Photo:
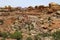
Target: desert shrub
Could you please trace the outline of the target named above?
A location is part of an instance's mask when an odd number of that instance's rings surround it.
[[[0,25],[1,25],[5,22],[3,20],[0,20]]]
[[[0,36],[4,38],[7,38],[8,36],[9,35],[5,32],[0,32]]]
[[[8,37],[8,33],[4,32],[0,32],[0,37],[4,38],[1,40],[6,40],[4,39]]]
[[[28,29],[30,31],[34,29],[34,25],[31,23],[26,23],[25,27],[27,25],[29,26],[24,28]]]
[[[11,37],[9,38],[17,39],[18,40],[22,40],[22,33],[17,31],[9,36]]]
[[[25,40],[32,40],[32,38],[31,37],[27,37],[27,39]]]
[[[55,40],[60,40],[60,31],[57,31],[52,34],[52,35]]]
[[[49,33],[40,33],[36,35],[38,36],[47,37],[52,35]]]
[[[34,38],[34,40],[41,40],[40,35],[35,35]]]
[[[52,35],[48,33],[38,33],[38,34],[34,36],[34,40],[41,40],[41,36],[43,38],[44,37],[48,37]]]
[[[42,33],[41,36],[46,37],[51,36],[51,34],[47,33]]]

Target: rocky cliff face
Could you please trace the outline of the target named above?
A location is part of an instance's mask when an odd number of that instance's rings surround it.
[[[55,3],[50,3],[49,6],[42,6],[44,5],[32,7],[31,6],[27,8],[15,7],[16,8],[9,6],[7,7],[6,5],[4,8],[0,8],[0,32],[4,32],[13,33],[17,30],[22,32],[23,38],[23,40],[25,40],[27,37],[31,36],[33,39],[34,40],[34,37],[33,36],[38,34],[39,33],[52,33],[56,31],[56,30],[60,30],[60,5]],[[47,39],[40,39],[43,40],[49,40]],[[52,40],[52,39],[51,38],[51,40]]]

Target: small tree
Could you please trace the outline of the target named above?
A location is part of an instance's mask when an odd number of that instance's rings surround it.
[[[35,9],[38,9],[38,6],[35,6]]]

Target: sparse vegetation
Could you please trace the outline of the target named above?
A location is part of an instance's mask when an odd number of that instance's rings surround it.
[[[32,38],[31,37],[27,37],[27,39],[25,40],[32,40]]]
[[[0,32],[0,37],[7,38],[8,36],[9,35],[5,32]]]
[[[39,34],[34,36],[34,40],[41,40],[40,36],[41,38],[41,34]]]
[[[46,40],[47,39],[47,40],[50,39],[51,35],[55,40],[60,40],[60,31],[58,31],[53,29],[59,29],[60,28],[60,5],[57,5],[55,3],[49,4],[49,6],[44,6],[44,5],[41,5],[41,6],[35,6],[35,7],[30,6],[30,7],[22,8],[22,7],[11,7],[11,6],[6,6],[4,8],[0,8],[0,31],[1,33],[0,33],[0,37],[2,37],[2,40],[5,40],[5,37],[7,39],[11,38],[11,39],[16,39],[16,40]],[[57,31],[56,33],[55,31]],[[26,39],[26,38],[28,38]],[[53,32],[54,32],[54,33]],[[53,33],[53,34],[52,33]]]
[[[3,20],[0,20],[0,25],[1,25],[5,22]]]
[[[34,25],[33,24],[28,22],[29,23],[24,24],[29,26],[27,27],[25,28],[29,30],[27,31],[30,31],[34,29]]]
[[[22,33],[18,31],[14,32],[14,33],[10,35],[10,38],[17,39],[18,40],[22,40]]]
[[[5,38],[8,38],[8,34],[5,32],[0,32],[0,37],[4,37],[3,38],[2,40],[5,40]]]
[[[48,37],[52,35],[48,33],[42,33],[41,35],[44,37]]]
[[[60,31],[57,31],[52,34],[52,35],[55,40],[60,40]]]

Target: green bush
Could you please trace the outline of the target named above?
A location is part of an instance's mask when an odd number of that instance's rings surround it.
[[[26,24],[28,25],[27,29],[30,31],[34,29],[34,25],[32,24]]]
[[[4,38],[7,38],[8,36],[9,35],[5,32],[0,32],[0,36]]]
[[[41,40],[41,37],[48,37],[52,35],[49,33],[38,33],[38,34],[34,36],[34,40]]]
[[[22,40],[22,33],[17,31],[15,33],[10,35],[10,39],[11,38],[19,40]]]
[[[35,35],[34,38],[34,40],[41,40],[40,35]]]
[[[6,40],[4,39],[8,37],[8,33],[4,32],[0,32],[0,37],[4,38],[1,40]]]
[[[41,35],[41,36],[46,37],[47,37],[52,35],[48,33],[44,33],[42,34]]]
[[[52,34],[52,35],[55,40],[60,40],[60,31],[57,31]]]
[[[3,20],[0,20],[0,25],[1,25],[5,22]]]
[[[27,39],[25,40],[32,40],[32,38],[31,37],[27,37]]]

